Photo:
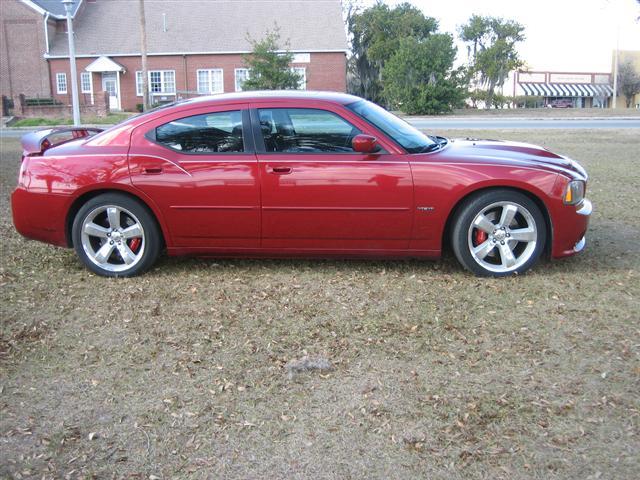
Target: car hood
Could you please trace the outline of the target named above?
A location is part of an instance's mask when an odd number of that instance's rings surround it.
[[[525,143],[507,141],[470,139],[450,139],[447,145],[436,154],[439,160],[447,160],[461,162],[477,163],[477,162],[545,168],[550,170],[559,171],[586,178],[586,171],[575,161],[552,152],[542,147]]]

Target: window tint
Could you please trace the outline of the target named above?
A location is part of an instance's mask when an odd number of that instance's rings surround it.
[[[228,111],[187,117],[170,122],[156,128],[156,141],[175,150],[191,153],[217,153],[244,152],[241,111]]]
[[[310,153],[319,152],[354,152],[351,144],[353,137],[362,132],[332,112],[313,109],[259,109],[259,116],[266,152]]]

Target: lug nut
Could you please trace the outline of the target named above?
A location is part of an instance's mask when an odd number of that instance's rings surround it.
[[[112,239],[109,243],[111,244],[109,245],[113,245],[114,243],[114,242]]]
[[[503,241],[500,242],[501,245],[505,245],[505,242]]]

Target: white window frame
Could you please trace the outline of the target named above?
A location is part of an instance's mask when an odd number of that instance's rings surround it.
[[[149,70],[148,72],[147,87],[150,94],[159,96],[166,95],[176,95],[177,86],[176,81],[177,83],[175,70]],[[152,73],[156,73],[159,72],[161,76],[161,92],[151,92],[151,77]],[[142,85],[142,71],[136,71],[136,96],[141,97],[143,96]],[[165,77],[167,73],[173,73],[173,91],[167,91],[166,88]]]
[[[214,68],[210,69],[200,69],[196,70],[196,76],[197,90],[198,94],[217,94],[224,93],[224,72],[222,68]],[[201,84],[201,73],[206,73],[207,77],[205,86]],[[219,88],[215,88],[214,78],[214,74],[219,75]]]
[[[235,90],[236,92],[243,91],[242,86],[238,84],[238,72],[242,71],[246,71],[246,76],[244,80],[245,81],[249,79],[250,77],[250,70],[247,68],[235,68],[234,73],[234,78]]]
[[[291,67],[291,69],[294,73],[298,73],[301,77],[301,80],[298,87],[298,90],[306,90],[307,86],[306,69],[306,67],[297,66]]]
[[[68,89],[67,78],[66,73],[56,73],[56,88],[57,94],[67,94]],[[64,89],[61,89],[62,85],[64,85]]]
[[[91,72],[81,72],[80,80],[81,86],[81,93],[86,93],[91,94],[93,93],[92,76]],[[85,84],[84,79],[88,77],[88,82],[89,88],[85,90]]]
[[[136,96],[141,97],[143,97],[142,84],[142,71],[137,71],[135,72],[136,76],[135,75],[136,83]]]

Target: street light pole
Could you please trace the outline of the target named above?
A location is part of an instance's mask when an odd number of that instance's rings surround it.
[[[66,13],[68,40],[70,65],[72,100],[73,118],[74,126],[80,126],[80,115],[77,76],[75,50],[75,46],[72,21],[72,12],[74,4],[74,0],[62,0]]]
[[[617,108],[617,96],[618,84],[619,50],[619,25],[618,25],[616,41],[616,47],[614,57],[613,88],[613,92],[612,107],[613,109]]]

